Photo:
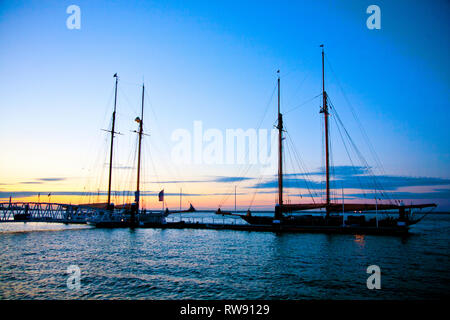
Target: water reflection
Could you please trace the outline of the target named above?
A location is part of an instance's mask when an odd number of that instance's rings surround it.
[[[278,234],[267,232],[245,232],[228,230],[154,229],[89,229],[53,232],[0,233],[0,299],[58,299],[73,298],[124,299],[128,298],[147,299],[265,299],[390,299],[431,298],[450,291],[450,255],[448,251],[450,228],[450,215],[422,221],[413,236],[407,239],[391,236],[337,235],[311,234]],[[384,272],[384,289],[376,292],[366,288],[367,266],[378,264]],[[82,287],[80,292],[69,291],[66,286],[67,275],[65,271],[68,265],[77,264],[82,271]]]
[[[360,246],[358,247],[364,248],[365,246],[365,235],[355,235],[355,237],[354,242]]]

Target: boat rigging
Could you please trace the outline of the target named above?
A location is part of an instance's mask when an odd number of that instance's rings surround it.
[[[322,63],[322,106],[319,112],[324,115],[325,183],[325,201],[321,203],[315,203],[314,198],[312,203],[283,203],[283,139],[284,128],[280,102],[280,80],[279,69],[277,73],[278,101],[278,114],[277,118],[278,140],[278,199],[273,217],[253,215],[249,209],[246,215],[235,214],[218,209],[216,214],[239,216],[250,224],[256,226],[269,226],[296,231],[325,232],[351,232],[400,233],[407,232],[410,226],[420,221],[423,217],[416,219],[412,216],[412,209],[434,208],[437,204],[417,204],[405,205],[401,203],[379,204],[375,196],[375,204],[367,203],[346,203],[332,202],[330,195],[330,172],[332,168],[330,164],[330,154],[329,113],[328,97],[325,87],[325,59],[324,46],[320,44]],[[386,217],[382,221],[378,219],[378,210],[398,210],[398,218]],[[311,214],[293,215],[292,212],[325,209],[326,216],[316,216]],[[364,215],[351,215],[345,216],[345,212],[366,213],[375,210],[376,218],[367,220]],[[338,215],[342,212],[342,217]]]

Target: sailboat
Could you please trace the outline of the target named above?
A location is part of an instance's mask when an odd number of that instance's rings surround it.
[[[398,204],[345,203],[332,202],[330,196],[330,158],[329,125],[328,121],[329,111],[325,86],[324,49],[322,44],[322,95],[323,103],[320,112],[324,114],[326,177],[326,193],[325,202],[319,203],[303,203],[293,204],[284,202],[283,195],[283,119],[280,103],[280,81],[279,70],[277,79],[278,95],[278,119],[276,128],[278,129],[278,199],[273,216],[254,216],[249,209],[245,215],[217,210],[217,214],[238,216],[253,226],[270,227],[275,229],[310,232],[353,233],[408,233],[409,227],[419,222],[423,217],[417,218],[413,217],[413,210],[436,207],[435,203],[403,205],[403,201]],[[397,212],[395,218],[390,214],[381,219],[378,218],[378,211],[386,211],[393,210]],[[304,213],[308,210],[325,210],[325,215],[316,215]],[[375,218],[367,219],[365,214],[369,211],[376,212]],[[293,214],[293,212],[303,212],[303,214]],[[354,213],[348,215],[344,213]]]
[[[141,161],[142,138],[143,134],[144,101],[145,89],[144,83],[142,86],[141,115],[134,120],[139,124],[138,131],[134,131],[138,134],[137,180],[136,182],[135,201],[131,204],[115,205],[111,201],[111,189],[114,145],[115,127],[115,119],[117,103],[117,94],[118,76],[114,73],[115,83],[115,92],[114,109],[112,115],[112,126],[110,131],[111,135],[109,171],[108,185],[107,204],[92,204],[88,206],[99,208],[97,214],[87,220],[88,224],[98,227],[108,228],[137,227],[150,227],[154,225],[159,225],[167,223],[165,219],[169,213],[168,210],[164,211],[152,211],[140,210],[140,193]]]

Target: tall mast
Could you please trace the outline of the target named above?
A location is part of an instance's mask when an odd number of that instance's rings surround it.
[[[110,153],[109,172],[108,191],[107,206],[109,207],[111,203],[111,190],[112,174],[113,154],[114,137],[115,131],[115,119],[116,111],[117,97],[117,93],[118,77],[116,72],[113,77],[115,78],[115,93],[114,108],[112,116],[111,140]]]
[[[323,90],[322,94],[323,98],[323,105],[321,113],[324,113],[325,135],[325,146],[326,168],[326,195],[327,215],[329,214],[328,206],[330,203],[330,179],[329,156],[329,143],[328,120],[328,116],[327,95],[325,90],[324,73],[324,48],[323,43],[320,47],[322,48],[322,84]]]
[[[136,119],[137,120],[139,119],[139,130],[138,135],[139,133],[138,154],[137,175],[137,185],[135,199],[137,210],[139,210],[140,192],[140,176],[141,156],[141,146],[143,131],[143,122],[144,102],[144,97],[145,87],[143,83],[142,88],[142,97],[141,114],[141,118]]]
[[[280,74],[279,76],[280,71],[279,70],[277,71],[278,75],[278,123],[277,127],[279,131],[279,148],[278,175],[278,203],[280,206],[280,210],[283,203],[283,184],[282,151],[282,140],[283,124],[282,115],[280,109]]]

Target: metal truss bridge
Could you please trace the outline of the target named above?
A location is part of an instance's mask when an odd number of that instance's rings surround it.
[[[86,223],[88,217],[96,214],[99,210],[99,209],[86,206],[54,203],[30,202],[9,202],[5,203],[0,203],[0,222],[54,222],[61,223],[84,224]]]

